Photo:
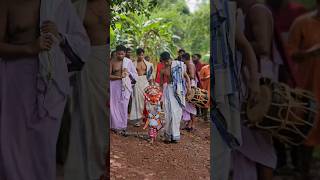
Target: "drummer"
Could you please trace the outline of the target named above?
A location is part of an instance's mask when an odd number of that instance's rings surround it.
[[[137,127],[139,127],[142,119],[144,118],[143,114],[144,106],[144,89],[149,86],[149,82],[154,79],[153,78],[152,76],[153,72],[153,64],[145,60],[144,55],[144,51],[141,47],[136,50],[137,60],[133,62],[136,68],[138,74],[137,81],[133,89],[132,100],[131,112],[129,116],[129,122],[133,123]]]
[[[194,129],[196,119],[197,111],[196,107],[193,104],[186,102],[186,105],[184,109],[183,110],[182,120],[186,122],[186,126],[184,129],[188,131],[193,131]],[[186,70],[191,82],[191,87],[195,87],[197,86],[196,77],[196,70],[195,66],[190,57],[190,54],[188,53],[184,53],[186,54],[182,54],[181,59],[185,64],[187,69]]]
[[[273,23],[273,18],[272,13],[264,4],[260,3],[256,0],[236,0],[244,14],[238,19],[243,29],[246,36],[254,50],[259,67],[260,75],[271,79],[274,81],[278,81],[278,76],[279,64],[281,64],[280,60],[274,58],[273,53],[275,49],[273,45],[274,40]],[[273,170],[275,169],[277,160],[274,148],[273,147],[271,136],[260,131],[249,128],[242,124],[241,132],[242,136],[242,144],[234,153],[233,163],[234,171],[234,176],[238,179],[255,179],[272,180],[273,176]],[[250,79],[245,79],[246,82],[251,83]]]
[[[204,65],[201,69],[199,73],[199,79],[201,87],[201,89],[203,89],[207,91],[208,93],[209,100],[203,109],[202,107],[201,109],[201,113],[203,113],[203,119],[204,121],[208,121],[210,118],[209,107],[210,109],[210,65],[208,64],[204,64]]]

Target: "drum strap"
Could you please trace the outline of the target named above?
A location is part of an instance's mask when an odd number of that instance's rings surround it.
[[[220,110],[215,106],[217,105],[213,105],[213,108],[211,109],[212,113],[211,116],[211,120],[216,127],[220,134],[222,138],[229,147],[230,149],[234,149],[240,145],[239,141],[230,133],[228,132],[226,128],[227,126],[226,121],[223,115]]]

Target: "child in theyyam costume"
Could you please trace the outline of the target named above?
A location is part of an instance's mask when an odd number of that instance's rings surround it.
[[[160,87],[156,86],[148,86],[145,90],[145,106],[144,110],[145,120],[145,125],[143,129],[145,129],[149,126],[149,130],[148,134],[151,141],[152,144],[156,139],[158,132],[162,127],[161,116],[161,107],[160,100],[162,96],[162,93]]]

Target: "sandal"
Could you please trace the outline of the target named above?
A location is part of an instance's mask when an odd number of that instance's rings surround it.
[[[119,132],[119,135],[121,135],[125,137],[128,137],[128,133],[125,131],[127,130],[123,130]]]

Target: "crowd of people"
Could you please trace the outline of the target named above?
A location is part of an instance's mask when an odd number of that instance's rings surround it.
[[[180,129],[184,129],[191,132],[195,130],[196,121],[201,112],[205,120],[208,120],[208,116],[209,100],[205,108],[197,108],[192,104],[186,101],[186,97],[191,91],[193,87],[200,87],[210,92],[210,68],[208,64],[201,64],[201,55],[195,54],[191,56],[182,49],[179,49],[178,56],[174,61],[169,52],[164,52],[160,54],[160,60],[155,69],[152,62],[146,59],[145,51],[141,48],[136,48],[136,60],[131,57],[131,49],[119,44],[111,54],[110,69],[110,128],[115,132],[123,135],[127,134],[128,126],[132,125],[139,128],[145,121],[146,115],[145,110],[151,107],[146,105],[145,91],[147,87],[152,86],[160,87],[161,97],[159,107],[164,114],[164,141],[170,143],[177,143],[180,139]],[[180,128],[181,122],[185,122],[184,127]],[[148,132],[151,136],[155,132]]]
[[[259,95],[261,92],[259,79],[262,77],[271,79],[275,83],[282,82],[293,88],[300,88],[313,93],[316,100],[320,100],[320,90],[318,77],[319,69],[320,36],[319,32],[320,20],[320,1],[317,0],[315,10],[309,12],[300,4],[286,0],[267,0],[263,3],[253,0],[226,1],[226,4],[215,1],[214,8],[221,11],[215,15],[229,14],[228,24],[234,22],[236,50],[234,59],[224,56],[222,58],[219,54],[233,53],[226,43],[222,43],[218,40],[214,43],[219,43],[221,52],[217,51],[215,66],[215,89],[220,89],[215,94],[216,107],[223,114],[226,125],[224,129],[217,122],[213,127],[213,158],[212,175],[214,179],[225,180],[229,179],[230,175],[237,180],[259,179],[264,180],[272,180],[275,173],[281,174],[281,169],[288,166],[287,158],[292,158],[293,169],[290,169],[291,173],[298,173],[297,178],[306,179],[311,179],[310,174],[314,146],[319,145],[320,136],[318,115],[315,119],[315,123],[304,144],[299,146],[285,146],[285,144],[264,131],[248,127],[245,122],[247,117],[240,116],[241,106],[246,101],[253,106],[261,100]],[[230,66],[218,66],[221,60]],[[215,25],[223,23],[218,17]],[[235,72],[233,76],[229,76],[226,72]],[[236,10],[235,16],[229,15]],[[290,157],[286,151],[290,151]],[[229,83],[233,85],[224,85]]]

